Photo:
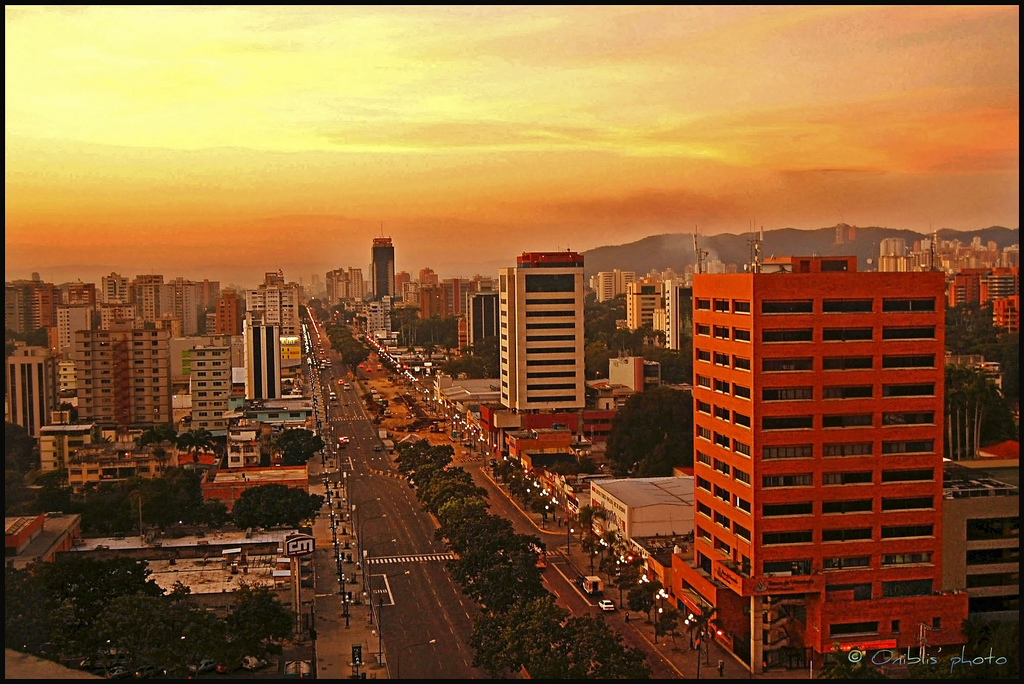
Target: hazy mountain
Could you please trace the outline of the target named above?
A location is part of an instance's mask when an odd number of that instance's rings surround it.
[[[914,242],[930,236],[912,231],[877,227],[857,227],[854,240],[836,245],[836,226],[814,230],[780,229],[765,232],[762,252],[764,256],[797,256],[818,255],[827,256],[858,256],[860,270],[871,270],[878,257],[878,244],[885,238],[902,237],[911,248]],[[599,271],[618,269],[644,274],[653,269],[663,270],[670,267],[682,275],[685,267],[695,263],[693,234],[680,233],[651,236],[628,244],[599,247],[585,252],[585,272],[588,277]],[[725,263],[744,264],[750,262],[752,233],[698,236],[700,249],[707,251],[709,259],[717,259]],[[956,239],[968,244],[977,236],[984,244],[991,240],[1000,248],[1019,243],[1019,229],[994,226],[974,231],[958,231],[947,229],[938,231],[939,239]]]

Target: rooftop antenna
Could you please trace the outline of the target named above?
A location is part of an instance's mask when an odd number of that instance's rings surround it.
[[[703,274],[704,270],[704,260],[708,255],[708,251],[700,249],[698,245],[697,233],[697,228],[695,225],[695,230],[693,235],[694,247],[696,262],[696,274]]]
[[[750,248],[750,263],[749,268],[751,273],[760,273],[762,262],[761,257],[763,238],[763,226],[761,226],[759,233],[752,230],[754,233],[753,237],[747,240],[748,245]]]

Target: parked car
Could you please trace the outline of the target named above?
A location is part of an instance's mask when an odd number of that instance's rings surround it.
[[[107,671],[106,676],[108,678],[114,679],[131,678],[134,674],[132,670],[124,666],[118,665]]]
[[[134,674],[135,678],[151,678],[163,676],[167,674],[166,670],[152,665],[143,665],[136,669]]]
[[[200,674],[209,672],[214,670],[216,666],[216,661],[209,659],[204,659],[198,665],[189,665],[188,668],[189,672]]]
[[[602,611],[615,611],[616,607],[612,600],[607,599],[603,599],[598,602],[598,605]]]
[[[256,670],[266,666],[268,663],[264,659],[249,655],[243,658],[241,664],[244,669],[249,670]]]

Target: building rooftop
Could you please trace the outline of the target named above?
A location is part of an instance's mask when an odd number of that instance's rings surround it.
[[[998,496],[1019,496],[1019,471],[1013,482],[1006,482],[987,471],[965,468],[954,463],[947,463],[944,468],[943,495],[945,499],[953,499]]]
[[[681,503],[692,506],[694,502],[693,486],[694,482],[692,477],[657,477],[655,478],[635,478],[604,480],[595,480],[592,484],[593,488],[604,490],[627,506],[637,508],[659,505],[677,505]]]
[[[86,424],[60,425],[50,425],[41,427],[40,431],[44,433],[84,433],[91,432],[95,427],[95,423],[90,423]]]
[[[306,466],[275,466],[271,467],[247,468],[238,468],[227,470],[218,470],[211,473],[208,482],[216,484],[247,483],[279,483],[284,481],[307,482],[309,477]]]

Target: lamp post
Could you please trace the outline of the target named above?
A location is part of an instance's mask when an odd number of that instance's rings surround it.
[[[407,650],[410,650],[416,647],[434,644],[436,643],[436,639],[430,639],[429,641],[411,644],[400,649],[396,655],[396,665],[395,678],[400,680],[400,658],[402,653]]]
[[[570,549],[571,539],[571,535],[576,531],[572,527],[567,524],[567,546],[566,551],[568,555]]]
[[[663,611],[663,600],[669,596],[663,588],[660,588],[655,596],[655,599],[657,603],[654,615],[654,643],[657,644],[658,638],[658,631],[657,620],[658,614]]]

